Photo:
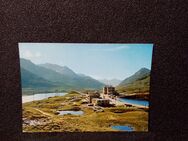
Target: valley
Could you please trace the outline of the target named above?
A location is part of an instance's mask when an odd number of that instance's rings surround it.
[[[108,80],[109,79],[98,80],[84,74],[78,74],[66,66],[61,66],[48,63],[36,65],[29,60],[21,59],[21,73],[22,87],[23,131],[26,132],[92,132],[99,131],[97,132],[111,131],[115,132],[123,130],[128,131],[128,129],[132,131],[148,131],[148,116],[149,106],[148,102],[149,98],[150,76],[150,71],[146,68],[142,68],[129,77],[128,77],[123,80],[114,79]],[[114,85],[107,85],[112,84]]]

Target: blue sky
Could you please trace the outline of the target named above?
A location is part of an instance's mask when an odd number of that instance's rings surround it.
[[[96,79],[114,79],[114,78],[122,80],[129,76],[133,74],[141,68],[144,67],[151,69],[152,53],[153,48],[153,44],[84,44],[86,43],[81,44],[59,43],[19,43],[20,58],[30,59],[32,62],[36,64],[51,63],[69,67],[71,69],[77,73],[81,73],[95,78]]]

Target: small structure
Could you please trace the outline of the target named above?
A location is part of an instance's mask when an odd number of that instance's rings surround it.
[[[103,89],[103,94],[111,94],[115,93],[115,87],[111,86],[105,86]]]
[[[117,95],[120,95],[116,92],[115,87],[111,86],[105,86],[104,88],[103,86],[103,91],[102,98],[106,99],[110,98],[114,99]]]
[[[109,99],[105,99],[93,98],[92,101],[93,105],[96,106],[101,106],[105,107],[110,105],[110,100]]]
[[[100,92],[99,94],[96,90],[95,92],[91,92],[87,94],[87,96],[89,103],[92,103],[92,99],[95,98],[99,98],[100,96]]]
[[[123,104],[127,107],[132,107],[132,105],[130,104]]]

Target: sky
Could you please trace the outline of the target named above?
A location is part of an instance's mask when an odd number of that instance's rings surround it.
[[[66,66],[73,70],[74,72],[83,74],[88,75],[96,79],[116,79],[123,80],[136,72],[140,69],[144,67],[150,69],[151,69],[152,56],[153,44],[96,44],[90,43],[92,44],[80,43],[19,43],[19,52],[20,58],[24,58],[29,60],[36,64],[40,64],[49,63],[56,64],[62,66]]]

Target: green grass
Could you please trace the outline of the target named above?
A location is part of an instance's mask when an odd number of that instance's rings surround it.
[[[150,76],[147,77],[140,80],[138,80],[133,83],[128,84],[124,86],[119,86],[117,87],[117,91],[120,93],[142,93],[149,92],[150,86]]]

